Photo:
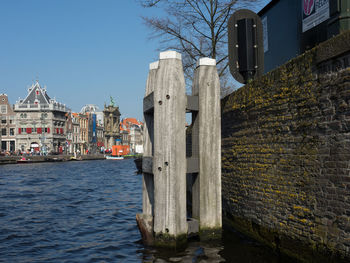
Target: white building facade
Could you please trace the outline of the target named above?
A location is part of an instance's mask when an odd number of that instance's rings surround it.
[[[16,150],[20,150],[22,152],[29,152],[38,154],[55,153],[61,153],[65,151],[66,143],[66,117],[65,115],[69,109],[64,105],[49,97],[46,91],[46,88],[42,88],[37,81],[37,82],[28,89],[28,94],[25,99],[17,101],[14,108],[16,115],[16,127],[17,135]]]

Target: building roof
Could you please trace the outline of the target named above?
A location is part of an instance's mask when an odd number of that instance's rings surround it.
[[[126,118],[122,120],[120,124],[120,131],[125,131],[130,132],[130,128],[135,125],[139,127],[143,125],[143,123],[134,118]]]
[[[139,121],[134,118],[125,118],[123,121],[123,122],[128,123],[135,124],[136,125],[140,125]]]
[[[41,87],[37,80],[36,83],[31,86],[28,90],[28,94],[26,98],[21,102],[19,103],[24,104],[49,104],[51,99],[50,98],[46,92],[46,88],[41,88]]]
[[[88,104],[84,106],[83,106],[80,112],[81,113],[90,113],[90,112],[92,113],[101,112],[101,111],[97,105],[93,104]]]
[[[7,113],[5,114],[9,115],[13,115],[15,114],[12,107],[11,106],[8,100],[8,98],[7,94],[0,94],[0,105],[5,105],[7,108]],[[1,116],[1,112],[0,114]]]

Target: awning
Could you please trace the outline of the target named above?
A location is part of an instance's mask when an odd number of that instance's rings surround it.
[[[33,143],[32,142],[31,147],[36,148],[40,146],[36,143]]]

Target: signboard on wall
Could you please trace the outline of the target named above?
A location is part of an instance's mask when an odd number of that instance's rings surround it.
[[[230,71],[233,77],[240,83],[247,83],[248,80],[251,80],[262,75],[264,71],[264,60],[263,37],[263,32],[261,19],[257,14],[250,10],[245,9],[241,9],[232,14],[228,22],[228,43],[229,65]]]
[[[302,27],[302,32],[305,32],[310,29],[318,25],[326,20],[330,17],[329,6],[329,0],[301,0],[302,2],[302,10],[303,14]]]

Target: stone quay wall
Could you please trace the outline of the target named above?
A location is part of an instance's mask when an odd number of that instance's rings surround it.
[[[320,45],[271,72],[237,90],[222,100],[222,178],[223,210],[226,225],[231,225],[241,231],[282,251],[307,261],[318,262],[326,255],[334,259],[349,258],[350,252],[350,70],[349,66],[350,42],[350,32],[346,32]]]

